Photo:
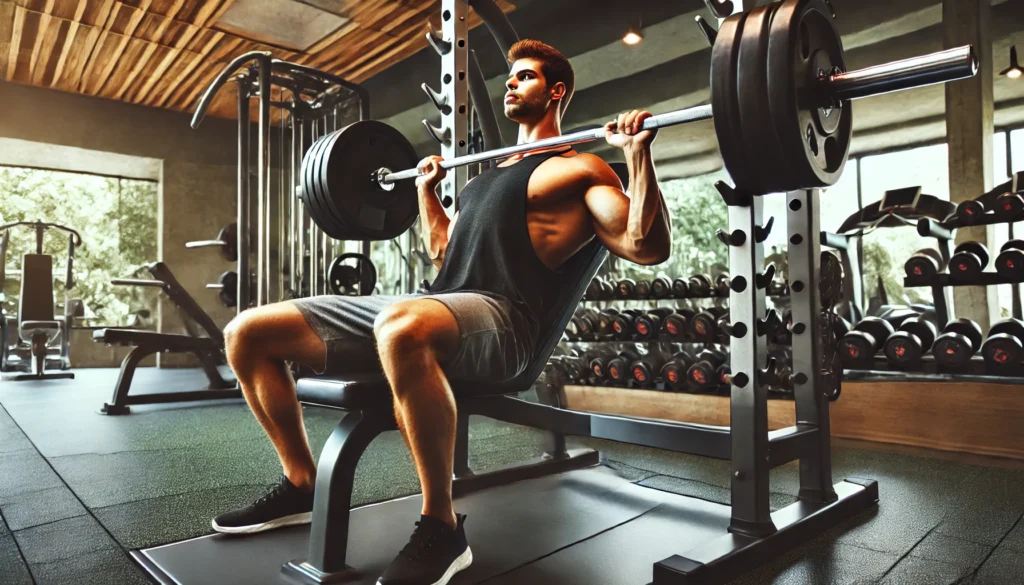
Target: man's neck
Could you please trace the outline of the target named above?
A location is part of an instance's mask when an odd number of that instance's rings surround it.
[[[561,135],[560,124],[556,117],[551,116],[547,116],[535,124],[521,124],[519,128],[518,144],[522,144],[534,142],[542,139],[549,138]]]

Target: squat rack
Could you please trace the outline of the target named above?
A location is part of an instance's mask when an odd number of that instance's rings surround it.
[[[202,96],[191,123],[193,129],[198,128],[219,90],[232,80],[237,86],[238,152],[237,215],[237,312],[285,299],[326,294],[327,284],[324,275],[333,254],[334,243],[311,221],[298,193],[303,155],[315,140],[352,122],[370,118],[369,93],[362,86],[314,68],[273,58],[268,51],[253,51],[238,56],[213,80]],[[258,117],[255,146],[252,140],[251,105],[256,97]],[[272,112],[278,110],[279,122],[275,141]],[[362,254],[369,256],[370,242],[362,242]],[[277,176],[273,176],[272,161],[275,157],[278,164]],[[255,191],[252,184],[252,172],[256,175]],[[255,266],[251,257],[255,246]]]

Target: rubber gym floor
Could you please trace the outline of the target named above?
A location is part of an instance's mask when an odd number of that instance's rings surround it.
[[[133,415],[105,417],[95,412],[110,396],[117,373],[116,369],[76,370],[76,381],[0,382],[0,584],[149,584],[149,577],[127,556],[129,551],[210,534],[210,519],[218,513],[250,502],[281,477],[276,455],[243,401],[228,401],[133,407]],[[1024,463],[870,444],[836,441],[833,447],[834,478],[857,477],[879,480],[880,505],[735,581],[742,584],[906,583],[919,584],[1021,584],[1024,580]],[[570,446],[600,449],[604,465],[640,486],[728,504],[729,463],[596,440],[570,439]],[[397,431],[378,436],[358,465],[353,501],[358,505],[418,493],[418,484],[410,457]],[[471,424],[471,463],[478,471],[538,456],[543,444],[542,432],[474,417]],[[199,388],[204,380],[199,371],[141,369],[132,391]],[[306,407],[304,416],[315,455],[343,414],[334,410]],[[795,462],[775,470],[771,477],[773,510],[788,504],[798,489],[798,469]],[[411,533],[415,517],[407,525],[387,528]]]

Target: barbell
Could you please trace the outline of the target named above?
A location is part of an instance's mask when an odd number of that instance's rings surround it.
[[[722,160],[737,189],[755,195],[831,186],[839,179],[848,156],[852,134],[851,100],[970,77],[977,73],[978,63],[971,45],[846,72],[842,45],[831,11],[824,0],[785,0],[728,17],[720,26],[711,52],[711,103],[652,116],[641,125],[644,131],[713,118]],[[345,240],[383,240],[400,236],[414,223],[419,210],[416,189],[412,179],[420,175],[415,148],[399,131],[379,121],[360,121],[317,139],[303,157],[301,196],[314,222],[333,238]],[[444,160],[439,165],[445,169],[552,148],[602,139],[606,133],[603,127]]]

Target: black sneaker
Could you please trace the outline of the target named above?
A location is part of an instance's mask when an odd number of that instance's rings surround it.
[[[409,542],[392,562],[378,580],[376,585],[446,585],[455,574],[469,567],[472,563],[472,553],[467,543],[464,529],[465,515],[457,515],[458,525],[454,531],[442,521],[428,516],[422,516]]]
[[[261,532],[291,525],[310,523],[313,506],[313,491],[304,492],[289,482],[288,477],[283,477],[281,482],[273,487],[270,491],[247,507],[222,514],[213,519],[212,527],[216,532],[234,534],[248,534]]]

